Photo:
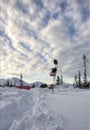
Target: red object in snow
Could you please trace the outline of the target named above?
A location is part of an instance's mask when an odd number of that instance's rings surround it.
[[[16,88],[25,89],[30,90],[30,86],[16,86]]]

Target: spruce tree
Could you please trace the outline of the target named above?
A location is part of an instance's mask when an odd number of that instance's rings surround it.
[[[21,86],[23,86],[22,75],[22,73],[20,73],[20,80]]]
[[[77,81],[77,75],[75,75],[75,87],[77,87],[78,86]]]
[[[81,72],[79,70],[78,77],[78,87],[81,88],[82,87],[81,84]]]
[[[85,54],[83,56],[84,70],[84,86],[86,89],[87,85],[87,65],[86,67],[87,58]]]
[[[7,79],[7,86],[9,87],[10,86],[9,81],[9,79]]]
[[[60,77],[58,75],[56,80],[56,82],[57,80],[56,85],[60,85]]]

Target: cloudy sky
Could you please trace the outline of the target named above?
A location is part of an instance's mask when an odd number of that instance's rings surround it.
[[[60,75],[62,70],[64,81],[71,82],[73,82],[74,76],[74,75],[78,73],[79,70],[83,72],[83,60],[82,58],[83,54],[86,54],[88,60],[90,59],[89,54],[90,49],[89,42],[89,36],[90,38],[89,31],[89,0],[0,0],[0,61],[1,59],[0,66],[0,73],[1,71],[0,77],[6,78],[12,76],[17,75],[18,77],[19,73],[22,73],[25,80],[30,82],[39,80],[40,81],[46,82],[50,82],[52,78],[49,75],[50,68],[54,67],[52,62],[54,58],[58,60],[59,61],[58,72],[59,77]],[[88,62],[87,65],[88,67]],[[82,77],[83,79],[83,74]]]

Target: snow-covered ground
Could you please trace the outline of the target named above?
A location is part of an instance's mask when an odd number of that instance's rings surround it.
[[[54,89],[54,93],[52,95],[52,91],[47,88],[33,88],[29,90],[25,90],[14,88],[10,88],[4,87],[6,88],[0,88],[0,130],[89,130],[90,128],[89,123],[90,125],[90,119],[89,121],[90,113],[90,109],[89,111],[90,105],[90,90],[85,90],[75,89],[71,87],[68,88],[64,88],[60,86]]]

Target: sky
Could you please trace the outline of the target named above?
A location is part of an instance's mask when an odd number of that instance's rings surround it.
[[[58,70],[57,75],[61,76],[61,71],[63,75],[63,80],[66,82],[74,82],[74,77],[78,72],[80,70],[82,74],[82,80],[83,78],[83,54],[87,55],[87,74],[89,69],[90,51],[90,46],[89,41],[90,33],[89,26],[90,28],[89,7],[89,0],[0,0],[0,73],[0,77],[3,78],[19,76],[21,72],[23,75],[23,79],[28,82],[39,81],[45,82],[49,83],[52,82],[52,77],[49,76],[50,69],[53,67],[53,60],[56,59],[58,60]],[[89,78],[89,73],[87,77]]]

